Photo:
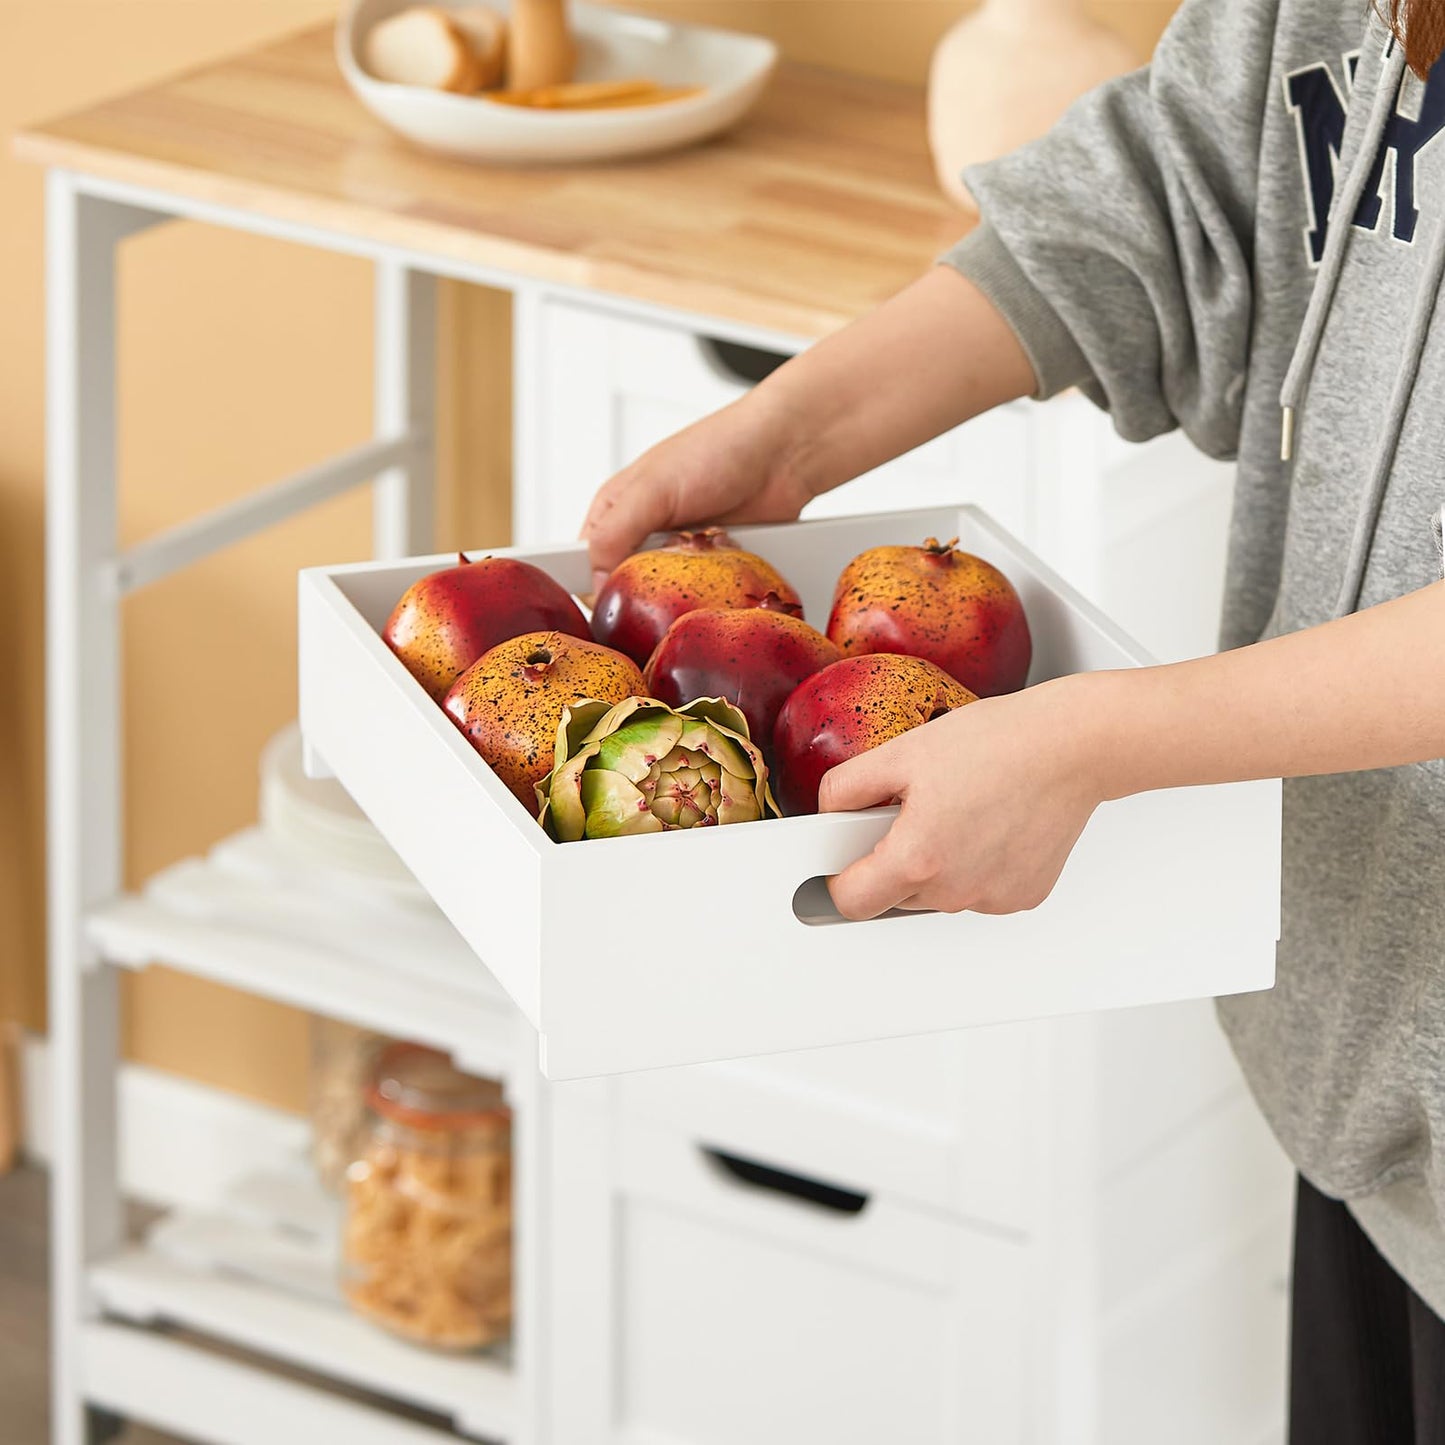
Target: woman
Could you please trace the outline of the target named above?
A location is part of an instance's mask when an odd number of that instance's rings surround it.
[[[1353,0],[1186,0],[1148,68],[1086,96],[1044,140],[967,175],[984,223],[927,275],[871,315],[789,363],[744,399],[661,444],[600,489],[583,531],[604,573],[652,531],[712,519],[786,521],[813,497],[1002,401],[1078,386],[1110,411],[1122,435],[1141,440],[1179,425],[1204,452],[1240,461],[1221,655],[1174,666],[1073,677],[967,707],[837,768],[824,779],[825,810],[902,801],[899,819],[874,852],[831,881],[839,910],[862,919],[896,906],[1008,913],[1043,901],[1097,804],[1147,789],[1285,776],[1284,922],[1275,990],[1221,1001],[1220,1015],[1262,1109],[1298,1167],[1290,1432],[1295,1445],[1445,1445],[1445,762],[1445,594],[1438,551],[1445,473],[1445,319],[1434,321],[1445,246],[1445,0],[1396,0],[1384,16]]]

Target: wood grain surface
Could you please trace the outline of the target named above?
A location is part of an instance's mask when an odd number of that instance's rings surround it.
[[[434,253],[451,259],[560,283],[603,290],[803,336],[818,336],[848,322],[906,284],[966,229],[966,220],[938,193],[927,157],[922,89],[788,63],[781,65],[757,110],[733,133],[693,149],[638,161],[568,168],[484,167],[421,153],[382,127],[348,93],[332,60],[330,31],[323,27],[223,60],[22,132],[15,143],[22,158]]]

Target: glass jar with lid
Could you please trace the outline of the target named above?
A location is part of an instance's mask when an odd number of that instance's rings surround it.
[[[353,1307],[382,1326],[413,1341],[451,1350],[479,1349],[504,1337],[510,1329],[512,1300],[511,1117],[498,1082],[463,1074],[440,1052],[410,1044],[392,1044],[378,1056],[365,1095],[370,1120],[360,1156],[347,1168],[342,1287]]]

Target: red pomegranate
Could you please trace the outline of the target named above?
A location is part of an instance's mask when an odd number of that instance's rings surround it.
[[[800,609],[770,592],[757,606],[738,609],[697,609],[675,620],[651,656],[645,672],[648,695],[675,707],[699,697],[721,697],[739,707],[747,718],[751,738],[770,756],[774,723],[783,704],[798,683],[841,657],[838,648],[799,616]]]
[[[457,565],[421,577],[401,597],[382,631],[384,640],[422,686],[439,702],[459,675],[489,649],[524,632],[556,631],[584,639],[590,636],[585,616],[565,589],[541,569],[521,560],[488,556],[473,562],[460,553]]]
[[[1005,575],[993,565],[956,547],[957,537],[944,545],[930,537],[923,546],[881,546],[855,557],[839,578],[826,633],[846,656],[870,653],[900,653],[928,659],[981,697],[1019,690],[1027,680],[1032,653],[1030,629],[1019,596]]]
[[[665,546],[633,554],[615,569],[597,595],[592,627],[595,639],[632,657],[642,667],[672,623],[686,613],[701,608],[743,608],[756,606],[770,593],[802,612],[798,594],[773,566],[755,554],[740,549],[722,528],[678,532]]]
[[[977,700],[976,695],[932,663],[920,658],[886,653],[873,653],[842,659],[804,680],[787,700],[777,718],[773,740],[777,770],[772,780],[776,799],[786,815],[817,813],[820,781],[830,769],[944,713]]]

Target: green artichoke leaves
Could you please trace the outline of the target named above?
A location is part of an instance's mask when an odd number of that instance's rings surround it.
[[[723,699],[702,698],[675,709],[649,698],[631,697],[615,705],[585,699],[564,710],[559,728],[554,768],[537,790],[541,822],[553,839],[564,842],[751,821],[780,814],[767,783],[767,769],[741,711]]]

